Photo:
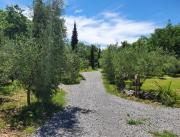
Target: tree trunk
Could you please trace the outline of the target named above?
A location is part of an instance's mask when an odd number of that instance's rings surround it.
[[[27,90],[27,103],[29,107],[31,103],[30,93],[30,90]]]

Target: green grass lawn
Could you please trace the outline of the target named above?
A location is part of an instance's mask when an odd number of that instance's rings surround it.
[[[170,77],[165,76],[167,77],[164,77],[164,79],[155,78],[147,79],[144,83],[142,87],[142,90],[146,91],[153,90],[157,90],[157,84],[155,83],[158,83],[161,87],[166,88],[168,88],[169,85],[172,80],[171,87],[171,89],[175,91],[180,94],[180,77],[176,78]]]

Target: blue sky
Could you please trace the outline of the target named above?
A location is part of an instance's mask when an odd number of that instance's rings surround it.
[[[142,35],[148,35],[153,32],[154,29],[158,27],[162,27],[166,25],[169,18],[174,25],[180,23],[180,0],[65,0],[65,14],[66,24],[68,31],[68,36],[70,37],[72,29],[72,24],[76,20],[79,31],[79,39],[91,43],[99,43],[106,44],[111,43],[120,42],[127,39],[130,43],[136,40]],[[18,4],[24,8],[27,15],[30,11],[29,6],[32,7],[32,0],[0,0],[0,8],[4,8],[8,4]]]

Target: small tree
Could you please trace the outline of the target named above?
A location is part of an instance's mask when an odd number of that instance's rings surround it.
[[[13,45],[15,48],[15,53],[16,51],[14,58],[14,64],[17,68],[18,71],[16,72],[17,74],[17,80],[19,80],[23,86],[27,91],[27,104],[30,105],[31,96],[32,91],[35,91],[35,87],[34,89],[36,79],[39,77],[38,73],[38,69],[37,62],[39,54],[37,49],[32,39],[29,39],[29,40],[21,38],[23,40],[17,41],[15,45]]]
[[[72,50],[75,51],[77,50],[78,38],[78,34],[76,24],[76,23],[75,21],[73,30],[72,34],[72,38],[71,42]]]

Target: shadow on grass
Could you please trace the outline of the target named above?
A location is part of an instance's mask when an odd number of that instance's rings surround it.
[[[19,131],[23,131],[29,127],[33,127],[37,128],[41,126],[43,126],[41,128],[37,130],[35,134],[39,136],[51,136],[53,137],[58,135],[59,136],[63,136],[68,134],[70,136],[80,136],[82,130],[78,125],[79,122],[77,117],[80,113],[84,115],[91,113],[93,113],[93,111],[76,107],[70,107],[64,108],[60,106],[53,104],[48,104],[44,105],[40,103],[35,103],[28,107],[26,106],[18,110],[19,109],[10,109],[3,112],[5,116],[5,118],[9,125],[11,130]],[[46,121],[50,120],[49,121],[49,122]],[[47,122],[46,124],[44,123]]]
[[[25,106],[22,108],[18,110],[16,109],[11,109],[4,111],[4,113],[6,120],[9,124],[11,129],[14,130],[23,130],[27,127],[29,126],[33,126],[37,127],[41,125],[52,116],[55,112],[60,112],[58,111],[62,110],[62,107],[54,104],[46,104],[44,105],[40,103],[34,103],[29,106]]]
[[[82,132],[82,128],[78,126],[78,124],[79,122],[77,117],[78,113],[81,113],[85,115],[93,112],[93,111],[76,107],[69,107],[58,113],[45,125],[36,132],[36,135],[44,137],[47,136],[53,136],[51,137],[58,136],[69,136],[78,137],[80,136]]]

